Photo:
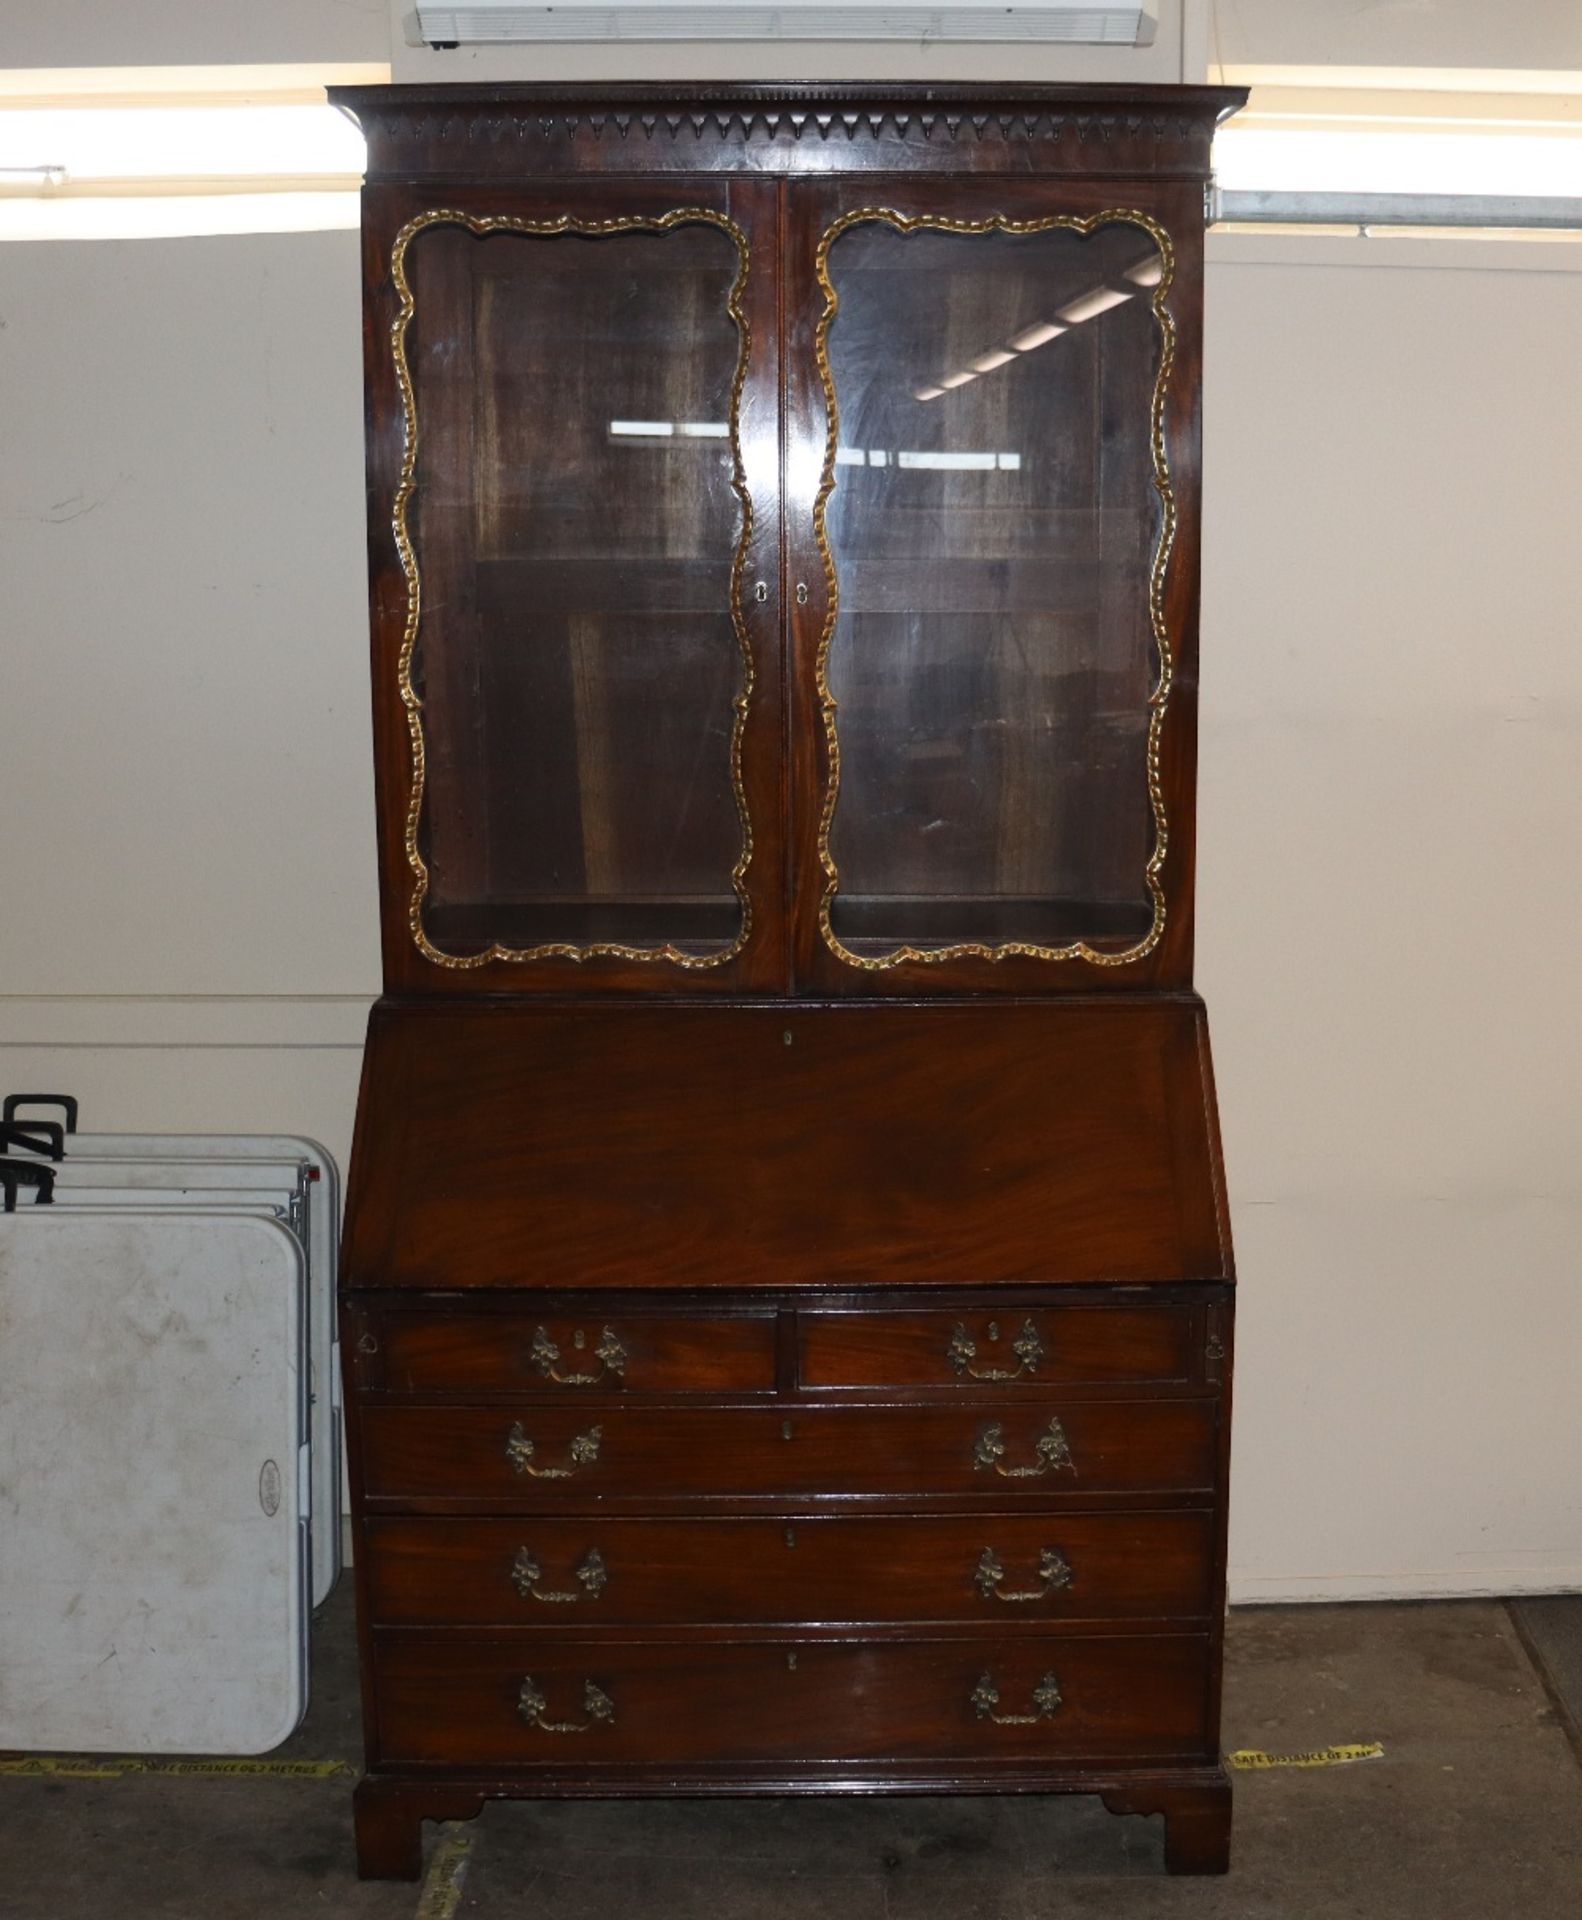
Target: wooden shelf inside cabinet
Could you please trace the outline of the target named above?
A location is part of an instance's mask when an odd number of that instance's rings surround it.
[[[385,993],[371,1014],[340,1269],[368,1772],[355,1793],[360,1872],[414,1877],[422,1820],[464,1818],[501,1796],[843,1791],[1100,1793],[1116,1813],[1163,1814],[1171,1871],[1225,1870],[1231,1805],[1218,1747],[1234,1276],[1205,1011],[1192,986],[1203,191],[1214,124],[1243,97],[1232,89],[825,86],[335,88],[368,137],[363,219],[373,688]]]

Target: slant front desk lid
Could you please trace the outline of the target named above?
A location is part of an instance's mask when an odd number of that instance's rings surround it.
[[[1196,1000],[1111,998],[1051,1004],[565,1006],[497,1001],[487,1007],[384,1001],[373,1009],[349,1195],[344,1273],[348,1286],[755,1287],[1131,1282],[1231,1278],[1231,1260],[1203,1009]]]

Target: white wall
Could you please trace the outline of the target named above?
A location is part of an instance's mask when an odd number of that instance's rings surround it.
[[[1582,372],[1568,345],[1582,328],[1582,247],[1222,237],[1209,275],[1199,981],[1211,1007],[1242,1288],[1232,1565],[1241,1595],[1502,1590],[1582,1582],[1582,1433],[1576,1415],[1582,1308],[1579,1270],[1582,1014],[1575,989],[1582,897],[1570,826],[1582,801],[1582,667],[1574,567]]]
[[[1215,240],[1209,281],[1200,980],[1211,1005],[1243,1287],[1233,1544],[1235,1591],[1250,1598],[1582,1585],[1582,1510],[1575,1370],[1582,1344],[1575,955],[1582,913],[1570,825],[1582,803],[1574,520],[1582,426],[1582,249],[1287,239]],[[352,1117],[363,1007],[378,987],[366,678],[355,238],[338,234],[0,249],[0,576],[7,581],[0,714],[0,1086],[76,1090],[96,1127],[310,1131],[344,1153]]]
[[[1411,0],[1204,0],[1209,20],[1210,58],[1226,65],[1318,65],[1532,70],[1582,67],[1582,13],[1573,0]]]
[[[309,1131],[345,1153],[365,1006],[379,982],[368,708],[357,236],[341,234],[3,246],[0,257],[0,580],[0,1090],[63,1086],[83,1095],[88,1125]]]

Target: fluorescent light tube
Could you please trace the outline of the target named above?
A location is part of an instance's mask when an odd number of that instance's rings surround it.
[[[1010,346],[1021,354],[1031,351],[1068,330],[1064,326],[1051,323],[1040,323],[1026,329],[1011,340]]]
[[[1115,288],[1101,287],[1081,296],[1058,310],[1060,317],[1072,324],[1083,322],[1126,302],[1132,296],[1129,291]]]

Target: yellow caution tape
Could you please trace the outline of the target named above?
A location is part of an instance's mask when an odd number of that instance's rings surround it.
[[[0,1776],[106,1780],[133,1775],[165,1775],[191,1777],[216,1777],[328,1779],[353,1776],[357,1770],[344,1761],[219,1759],[211,1760],[143,1760],[135,1758],[78,1759],[49,1756],[30,1756],[0,1759]]]
[[[472,1838],[459,1826],[451,1825],[444,1828],[433,1853],[420,1895],[416,1920],[453,1920],[460,1906],[472,1845]]]
[[[1237,1750],[1227,1755],[1227,1763],[1231,1768],[1241,1770],[1257,1770],[1277,1768],[1312,1768],[1344,1765],[1363,1760],[1384,1757],[1384,1747],[1379,1743],[1340,1744],[1314,1751],[1283,1754],[1274,1754],[1258,1749]]]

